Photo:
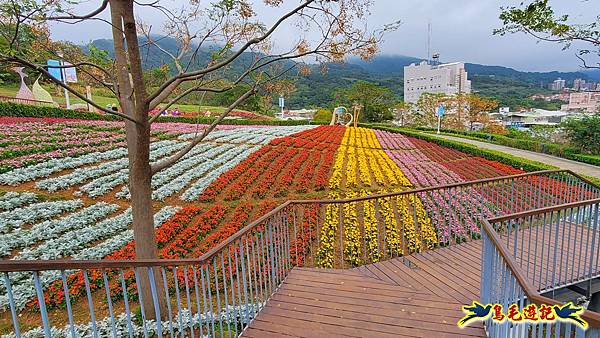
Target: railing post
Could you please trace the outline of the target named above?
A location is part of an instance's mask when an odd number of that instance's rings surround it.
[[[119,270],[119,276],[121,283],[122,292],[124,300],[125,312],[126,310],[127,325],[129,336],[131,338],[133,337],[133,330],[131,316],[128,299],[127,293],[127,289],[125,280],[123,270]]]
[[[85,269],[83,272],[86,292],[88,301],[89,311],[91,319],[92,329],[94,337],[97,338],[98,336],[97,327],[94,309],[93,303],[90,286],[87,272]],[[140,300],[141,298],[141,293],[140,295]],[[143,313],[143,308],[142,311]]]
[[[156,317],[157,332],[156,333],[159,338],[162,337],[162,326],[160,306],[158,295],[158,291],[156,285],[156,281],[155,281],[153,268],[150,265],[148,268],[148,276],[150,284],[151,292],[152,297],[154,305],[154,309]],[[139,289],[138,292],[141,296],[141,292]],[[110,308],[110,302],[109,305]],[[112,314],[112,309],[111,312]],[[193,338],[193,333],[192,336]]]
[[[13,296],[12,288],[9,276],[9,272],[4,272],[4,280],[7,294],[9,302],[9,306],[11,311],[11,315],[12,319],[14,332],[16,337],[19,338],[21,337],[20,331],[20,327],[16,310],[16,308]],[[71,330],[73,330],[72,321],[72,314],[69,310],[70,317],[69,317],[71,325]],[[70,309],[70,303],[67,303],[69,307]],[[66,297],[68,297],[68,293],[66,293]]]

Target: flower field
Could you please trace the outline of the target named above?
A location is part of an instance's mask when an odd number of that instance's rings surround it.
[[[152,180],[156,235],[160,257],[168,259],[199,257],[256,218],[288,199],[328,199],[351,198],[521,173],[518,169],[399,134],[363,128],[306,125],[279,127],[253,126],[221,126],[174,165],[157,173]],[[131,259],[135,256],[129,204],[128,168],[122,123],[60,119],[0,118],[0,131],[3,141],[0,145],[0,259]],[[497,195],[465,190],[453,197],[436,193],[388,197],[374,201],[329,206],[321,213],[318,208],[306,208],[300,218],[301,233],[292,243],[301,248],[311,248],[317,266],[334,267],[334,250],[343,250],[343,259],[349,267],[380,260],[384,242],[387,255],[399,256],[421,251],[452,239],[479,236],[478,223],[470,223],[468,229],[452,229],[454,214],[440,213],[441,208],[457,210],[464,214],[479,208],[488,214],[495,208],[511,208],[510,204],[499,200]],[[155,162],[173,155],[205,127],[180,123],[159,123],[152,128],[151,161]],[[65,305],[61,274],[41,273],[41,283],[48,292],[46,302],[50,309]],[[19,309],[26,309],[35,295],[31,274],[15,274],[12,288]],[[70,286],[71,300],[85,297],[83,274],[64,275]],[[106,276],[115,294],[119,293],[121,284],[100,272],[90,271],[88,275],[92,289],[100,288]],[[0,309],[6,310],[8,302],[5,284],[0,282]],[[320,224],[321,239],[317,244],[315,224]],[[297,263],[306,260],[296,252],[292,257]],[[341,242],[336,236],[340,228],[346,234]],[[133,281],[133,272],[124,279]],[[482,200],[500,202],[493,205]]]

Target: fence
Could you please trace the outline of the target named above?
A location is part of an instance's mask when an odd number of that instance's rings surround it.
[[[577,202],[499,217],[484,222],[482,259],[481,302],[485,304],[501,304],[505,310],[512,304],[517,304],[520,310],[532,303],[539,305],[562,306],[560,302],[553,299],[541,296],[539,292],[547,292],[583,281],[589,281],[599,276],[598,261],[598,242],[600,198],[587,201]],[[508,321],[499,323],[489,319],[486,323],[486,331],[490,337],[507,337],[511,336],[528,337],[600,337],[600,313],[585,311],[581,317],[592,327],[586,331],[577,325],[569,323],[523,323],[519,325],[513,325]]]
[[[14,97],[0,96],[0,101],[3,102],[7,102],[19,104],[33,105],[40,106],[49,106],[51,107],[56,105],[52,102],[49,102],[36,100],[17,98]]]
[[[348,268],[442,246],[456,245],[481,238],[483,219],[524,211],[600,197],[600,189],[570,171],[544,171],[513,176],[341,200],[288,201],[245,227],[198,259],[114,261],[0,261],[1,282],[0,287],[0,323],[5,323],[17,337],[32,334],[34,328],[41,327],[37,335],[138,336],[238,336],[279,287],[291,269],[296,266]]]

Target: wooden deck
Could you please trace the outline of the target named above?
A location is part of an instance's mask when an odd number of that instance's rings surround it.
[[[479,299],[480,293],[481,259],[482,241],[478,240],[346,270],[332,269],[295,268],[290,273],[281,287],[273,296],[244,333],[244,337],[400,337],[484,337],[485,333],[481,325],[460,330],[455,324],[463,315],[461,307]],[[534,258],[534,254],[521,256],[524,262],[530,261],[529,270],[533,271],[534,265],[543,270],[551,266]],[[537,233],[525,234],[527,239],[532,236],[539,247],[543,230]],[[547,238],[553,249],[556,236],[549,233]],[[564,241],[572,249],[581,246],[571,241]],[[536,256],[542,256],[540,248]]]
[[[482,326],[460,329],[455,325],[463,315],[461,307],[479,298],[479,285],[481,240],[450,248],[444,248],[404,258],[398,258],[349,270],[329,269],[295,268],[243,335],[245,337],[385,337],[485,337]]]

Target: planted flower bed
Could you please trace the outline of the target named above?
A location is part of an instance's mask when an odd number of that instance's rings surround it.
[[[289,199],[352,198],[521,173],[521,169],[412,137],[386,131],[338,126],[221,126],[174,165],[157,173],[152,179],[156,235],[160,257],[171,259],[201,256],[256,218]],[[0,234],[4,239],[0,245],[0,258],[5,259],[135,259],[129,199],[127,150],[123,146],[123,123],[115,121],[85,121],[69,119],[22,119],[0,118],[0,131],[6,138],[0,149],[0,162],[6,160],[19,161],[25,155],[33,159],[11,164],[10,171],[0,172]],[[300,249],[292,254],[291,261],[327,267],[335,267],[335,252],[343,252],[343,264],[348,267],[381,260],[385,256],[407,255],[440,245],[478,237],[480,223],[463,215],[490,214],[526,207],[532,201],[529,185],[536,184],[543,186],[542,202],[548,204],[568,194],[584,193],[564,183],[558,185],[551,177],[542,182],[522,180],[522,185],[499,187],[494,190],[463,190],[451,195],[438,192],[423,192],[343,205],[306,205],[296,219],[298,232],[290,244]],[[153,128],[155,138],[151,145],[151,161],[155,162],[173,155],[206,126],[180,123],[158,123]],[[41,273],[41,282],[48,294],[46,302],[53,312],[66,304],[61,274]],[[31,306],[35,293],[30,274],[18,273],[10,276],[20,310]],[[66,276],[72,302],[86,301],[84,274],[69,272]],[[101,292],[105,276],[99,271],[89,271],[88,276],[95,299],[107,299]],[[133,272],[126,271],[123,278],[133,300],[137,292]],[[122,293],[119,278],[110,281],[111,297],[118,299]],[[5,285],[0,280],[0,307],[6,310],[8,302]],[[179,271],[169,283],[185,283],[189,273]],[[1,149],[9,149],[19,155],[11,156]],[[118,276],[107,272],[107,278]],[[321,236],[315,244],[318,230]]]

